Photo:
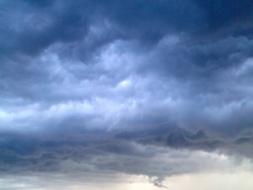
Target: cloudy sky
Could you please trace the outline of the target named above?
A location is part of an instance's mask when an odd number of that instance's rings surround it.
[[[239,190],[252,190],[253,186],[253,85],[253,0],[77,0],[73,1],[53,0],[0,0],[0,190],[97,190],[102,188],[106,190],[161,190],[165,189],[182,190]]]

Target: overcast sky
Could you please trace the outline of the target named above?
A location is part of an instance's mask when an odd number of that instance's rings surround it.
[[[100,189],[111,190],[157,190],[162,189],[185,190],[218,190],[222,189],[239,190],[251,190],[253,174],[253,84],[253,0],[77,0],[73,1],[53,0],[0,0],[0,190],[77,190],[81,189],[94,190]]]

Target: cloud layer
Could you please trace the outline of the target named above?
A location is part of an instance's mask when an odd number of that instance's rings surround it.
[[[253,154],[252,150],[253,136],[252,126],[253,100],[252,76],[253,68],[252,12],[253,4],[250,0],[233,1],[229,0],[176,0],[167,1],[161,0],[93,1],[81,1],[65,2],[57,0],[51,1],[16,0],[18,1],[0,1],[0,62],[0,161],[1,175],[14,173],[83,171],[88,172],[111,171],[136,175],[156,176],[160,179],[170,175],[211,169],[212,165],[210,159],[217,162],[217,168],[223,166],[222,155],[232,155],[235,159],[244,157],[251,159]],[[178,162],[182,167],[174,167]]]

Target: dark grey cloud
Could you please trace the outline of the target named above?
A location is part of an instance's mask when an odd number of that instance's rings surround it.
[[[27,54],[32,55],[42,50],[47,47],[51,44],[60,41],[66,42],[73,41],[79,39],[86,34],[87,30],[87,16],[76,9],[72,8],[74,6],[67,7],[63,4],[59,2],[50,3],[51,6],[41,7],[35,7],[26,2],[19,1],[15,2],[6,2],[2,2],[1,15],[2,26],[1,27],[2,32],[1,40],[2,44],[1,48],[4,54]]]
[[[176,0],[166,1],[162,0],[92,1],[81,1],[65,2],[57,0],[51,1],[42,1],[18,0],[0,2],[0,128],[0,168],[3,173],[42,171],[46,172],[75,170],[71,167],[85,171],[111,171],[158,176],[157,185],[165,175],[195,171],[210,164],[207,157],[199,156],[197,151],[246,157],[252,159],[252,101],[252,75],[253,69],[252,48],[252,13],[253,3],[249,0],[234,1],[222,0],[207,1],[193,0]],[[168,161],[159,161],[156,155],[168,157]],[[194,158],[187,160],[181,159],[193,154]],[[173,166],[181,161],[185,163],[177,167]],[[204,159],[201,163],[197,158]]]
[[[112,30],[107,33],[107,38],[112,39],[126,38],[129,39],[137,39],[143,42],[157,42],[169,33],[184,33],[197,39],[204,34],[207,35],[206,40],[212,35],[216,33],[221,33],[223,37],[243,34],[249,36],[251,14],[252,2],[246,0],[239,3],[236,1],[231,2],[226,0],[210,2],[208,1],[203,2],[198,0],[170,1],[146,1],[140,0],[136,2],[131,0],[123,2],[113,1],[102,2],[100,1],[87,1],[63,2],[55,0],[56,1],[40,1],[36,2],[30,1],[17,1],[13,2],[3,1],[1,8],[2,33],[1,38],[2,46],[1,51],[6,52],[34,54],[56,42],[60,42],[67,43],[82,39],[87,35],[87,32],[95,20],[101,20],[101,24],[106,21],[117,27],[116,32]],[[98,47],[102,42],[97,42]]]
[[[6,174],[18,174],[34,172],[90,172],[105,171],[124,172],[130,174],[140,174],[144,175],[162,177],[169,175],[180,173],[190,172],[206,166],[194,158],[203,157],[207,163],[211,157],[195,154],[185,150],[189,148],[196,149],[201,149],[197,142],[207,141],[202,132],[193,133],[178,129],[165,130],[167,134],[167,138],[165,142],[161,142],[161,138],[166,137],[165,132],[163,135],[151,133],[155,130],[144,130],[139,133],[135,133],[127,139],[128,132],[121,133],[96,130],[91,130],[71,132],[67,130],[63,133],[58,131],[49,133],[43,132],[39,134],[5,133],[1,133],[1,143],[0,147],[1,151],[1,175]],[[179,161],[183,161],[184,166],[180,167],[172,165]],[[157,159],[156,155],[165,156],[163,161]],[[186,157],[193,155],[193,159],[187,160]],[[165,148],[168,146],[175,148],[179,148],[179,150],[175,149]],[[203,147],[212,147],[203,143]],[[72,165],[67,166],[63,163],[69,163]],[[180,139],[185,137],[185,140]],[[180,150],[182,147],[184,151]],[[187,166],[190,162],[192,164]],[[163,164],[169,164],[166,166]]]

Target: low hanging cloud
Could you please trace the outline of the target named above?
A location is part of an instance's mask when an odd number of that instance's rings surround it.
[[[39,172],[53,173],[84,172],[113,172],[159,177],[153,183],[163,188],[162,180],[167,176],[221,168],[225,170],[232,167],[242,160],[252,158],[253,129],[252,82],[253,65],[252,52],[253,47],[252,34],[252,11],[253,4],[250,0],[232,1],[225,0],[219,1],[182,0],[163,1],[141,0],[135,1],[129,0],[122,2],[111,0],[105,2],[99,1],[83,1],[65,2],[57,0],[49,1],[39,1],[22,0],[14,2],[0,1],[0,122],[0,172],[2,176],[6,175]]]

